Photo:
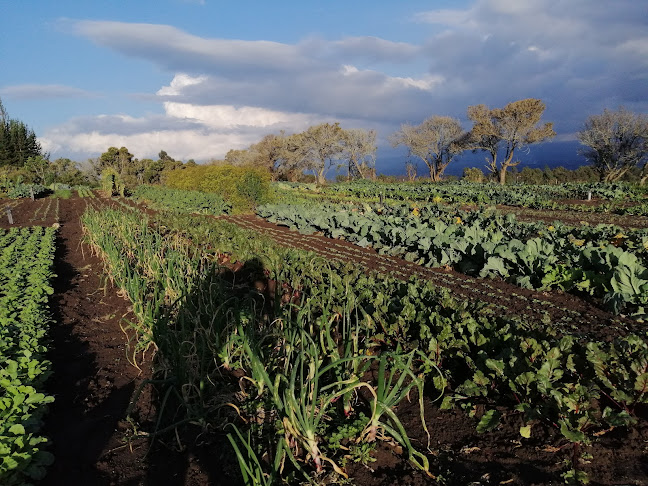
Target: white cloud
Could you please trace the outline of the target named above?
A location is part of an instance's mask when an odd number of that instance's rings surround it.
[[[228,149],[245,147],[265,134],[280,130],[299,131],[316,122],[337,120],[347,127],[378,128],[383,139],[403,122],[417,123],[434,113],[465,118],[467,106],[482,103],[496,107],[524,97],[539,97],[548,105],[544,120],[553,121],[560,134],[572,134],[590,114],[622,104],[639,111],[648,111],[646,72],[648,45],[645,29],[648,14],[638,1],[594,2],[590,0],[476,0],[464,8],[433,10],[417,14],[413,20],[429,27],[429,37],[418,45],[367,36],[349,37],[333,40],[310,37],[292,44],[261,40],[203,38],[167,25],[140,24],[100,21],[67,21],[68,30],[122,54],[149,61],[174,77],[153,96],[163,108],[165,113],[137,118],[115,115],[74,122],[52,129],[47,137],[62,147],[93,146],[96,153],[123,142],[139,157],[154,155],[162,148],[174,156],[200,159],[223,156]]]
[[[186,160],[191,158],[201,161],[223,157],[231,149],[245,148],[269,133],[278,133],[282,130],[291,133],[305,130],[308,126],[319,123],[336,121],[328,117],[314,114],[285,112],[250,106],[206,105],[169,101],[163,101],[164,114],[135,117],[126,114],[104,115],[77,118],[47,131],[39,140],[45,149],[55,157],[62,155],[79,154],[84,157],[97,156],[111,146],[125,146],[139,158],[155,157],[161,150],[165,150],[175,158]],[[160,98],[181,97],[183,89],[202,84],[208,80],[206,76],[194,77],[184,74],[177,74],[169,85],[157,90]],[[357,121],[348,127],[358,126]]]

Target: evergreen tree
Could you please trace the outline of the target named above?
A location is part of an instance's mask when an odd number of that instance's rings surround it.
[[[36,157],[41,156],[48,158],[44,153],[40,144],[37,140],[35,133],[21,120],[10,119],[0,99],[0,166],[6,166],[23,167],[30,157]]]

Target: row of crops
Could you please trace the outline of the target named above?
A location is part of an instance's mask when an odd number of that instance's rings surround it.
[[[405,281],[366,273],[360,266],[324,260],[308,252],[281,248],[268,239],[226,222],[196,216],[164,213],[151,220],[132,210],[88,210],[82,217],[88,243],[103,259],[109,276],[131,299],[137,320],[131,323],[139,338],[131,349],[134,363],[147,353],[155,355],[157,396],[164,397],[159,427],[163,429],[189,423],[227,432],[246,484],[270,484],[279,479],[310,480],[324,473],[346,476],[349,463],[368,461],[378,442],[397,444],[414,467],[435,475],[434,427],[427,425],[424,404],[434,400],[440,409],[464,410],[479,432],[486,433],[513,417],[519,422],[519,440],[524,442],[554,429],[572,452],[562,474],[568,480],[586,480],[584,461],[588,446],[614,428],[634,426],[638,408],[648,401],[648,347],[645,333],[624,335],[605,342],[582,333],[572,335],[541,325],[497,314],[478,302],[459,302],[426,280]],[[407,396],[418,397],[420,425],[414,430],[404,427],[396,408]],[[510,225],[496,218],[489,222],[474,222],[475,231],[488,224]],[[604,236],[592,234],[580,247]],[[436,216],[439,220],[461,216]],[[484,412],[473,417],[476,408]]]
[[[50,373],[50,363],[45,357],[47,346],[47,330],[51,320],[47,301],[53,290],[50,283],[53,277],[53,261],[55,249],[55,228],[33,227],[0,231],[0,484],[9,486],[43,478],[45,474],[45,467],[53,461],[52,455],[45,450],[47,439],[39,434],[47,404],[53,402],[53,397],[43,393],[44,383]]]
[[[152,209],[163,209],[172,210],[183,213],[196,213],[214,215],[226,214],[232,212],[232,204],[224,200],[220,195],[198,191],[179,190],[148,185],[140,185],[133,192],[132,197],[137,201],[145,201]]]
[[[283,182],[275,184],[275,190],[283,202],[298,203],[314,199],[336,201],[344,200],[365,201],[413,201],[421,203],[479,204],[490,204],[549,210],[566,210],[588,212],[598,212],[648,216],[648,203],[646,203],[646,189],[640,186],[619,183],[615,184],[593,183],[582,184],[536,185],[509,185],[503,186],[498,184],[461,182],[457,183],[405,183],[389,184],[366,181],[340,183],[327,187],[317,187],[311,184],[287,183]],[[589,197],[599,200],[595,205],[587,202]]]
[[[378,184],[369,182],[356,182],[344,184],[337,184],[327,189],[328,192],[352,195],[362,198],[375,197],[382,195],[390,199],[432,202],[438,199],[453,203],[496,204],[537,208],[557,208],[555,200],[584,200],[590,197],[608,200],[641,201],[646,195],[642,187],[625,184],[593,183],[580,184],[538,185],[531,186],[521,185],[505,185],[462,182],[441,184],[427,183]]]
[[[626,312],[639,316],[645,313],[644,307],[648,299],[648,230],[625,231],[611,225],[571,227],[560,224],[521,223],[511,214],[505,216],[495,211],[465,211],[451,207],[432,205],[412,208],[406,205],[383,206],[366,204],[353,206],[322,204],[317,206],[291,205],[267,205],[257,208],[257,214],[273,223],[282,224],[306,234],[320,232],[331,238],[343,238],[364,247],[373,247],[380,253],[398,256],[420,264],[434,267],[447,266],[467,274],[505,279],[524,288],[540,290],[559,289],[601,298],[615,313]]]

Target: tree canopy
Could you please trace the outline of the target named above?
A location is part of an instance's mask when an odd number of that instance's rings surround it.
[[[24,167],[30,157],[49,157],[44,152],[33,130],[20,120],[10,118],[0,99],[0,166]]]
[[[445,170],[455,157],[466,149],[466,134],[462,128],[459,120],[446,116],[435,115],[426,119],[419,125],[402,124],[399,131],[392,135],[391,140],[393,146],[403,145],[407,147],[411,155],[421,159],[428,167],[431,181],[436,182],[440,181]]]
[[[507,168],[519,165],[520,161],[513,161],[515,151],[528,145],[546,140],[555,136],[552,123],[539,124],[545,109],[544,103],[538,99],[529,98],[508,103],[504,108],[491,109],[482,104],[468,107],[468,117],[474,123],[468,138],[470,148],[474,150],[483,150],[489,153],[486,168],[497,176],[501,184],[505,184]],[[498,160],[498,155],[501,151],[505,152],[502,161]]]
[[[581,152],[599,174],[601,181],[612,182],[620,179],[633,168],[641,168],[640,182],[644,184],[648,178],[648,116],[631,112],[622,107],[614,111],[605,110],[602,114],[590,116],[586,121],[583,128],[577,135],[579,140],[585,147]]]

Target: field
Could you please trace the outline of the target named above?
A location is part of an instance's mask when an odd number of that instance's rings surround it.
[[[308,484],[386,485],[391,484],[645,484],[648,470],[648,344],[644,309],[648,301],[648,237],[645,192],[635,187],[593,185],[526,190],[490,188],[482,191],[468,185],[407,185],[338,184],[327,188],[282,184],[275,187],[275,202],[256,207],[256,213],[230,214],[231,206],[196,194],[143,188],[135,198],[105,198],[89,191],[62,198],[23,199],[10,202],[15,228],[48,228],[57,245],[44,278],[54,289],[42,320],[50,329],[38,363],[45,363],[47,379],[36,383],[49,410],[38,432],[39,442],[34,478],[49,472],[38,484]]]

